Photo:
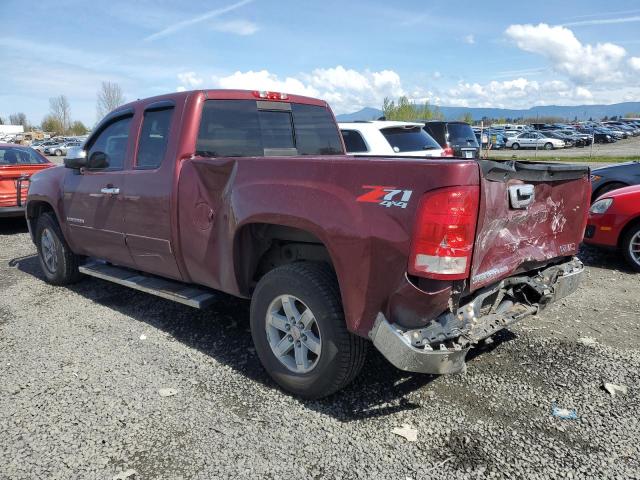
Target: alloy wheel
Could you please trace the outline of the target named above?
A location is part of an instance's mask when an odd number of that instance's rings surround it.
[[[636,264],[640,265],[640,231],[638,231],[630,240],[628,248],[629,250],[630,257],[634,260]]]
[[[322,346],[321,336],[317,322],[311,309],[299,299],[291,295],[280,295],[272,301],[267,311],[265,325],[268,341],[272,351],[278,361],[291,371],[299,374],[311,371],[317,364],[320,358]]]
[[[51,274],[57,272],[58,262],[56,245],[56,241],[51,231],[47,227],[42,231],[41,240],[41,245],[42,257],[45,265]]]

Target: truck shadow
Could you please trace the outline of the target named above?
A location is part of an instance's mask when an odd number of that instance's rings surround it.
[[[582,244],[579,251],[578,256],[585,265],[591,267],[602,268],[627,273],[635,273],[625,261],[621,252],[614,250],[610,250]]]
[[[16,218],[0,218],[0,236],[5,235],[11,235],[21,233],[27,233],[28,231],[27,224],[26,220],[22,217]]]
[[[170,341],[177,341],[201,352],[230,367],[250,380],[274,389],[279,389],[263,369],[253,348],[249,325],[249,302],[221,293],[218,301],[206,311],[198,310],[102,280],[86,277],[82,282],[65,288],[94,302],[114,310],[164,332]],[[419,409],[422,405],[415,400],[438,376],[403,372],[392,366],[371,346],[364,368],[354,382],[341,391],[324,399],[312,401],[299,400],[305,407],[345,422],[383,416],[402,411]],[[8,265],[44,281],[37,257],[31,255],[11,260]],[[511,333],[506,331],[498,335],[494,344],[471,350],[468,359],[491,350],[501,343],[516,337]]]

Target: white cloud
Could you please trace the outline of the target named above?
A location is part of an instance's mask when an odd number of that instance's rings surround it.
[[[229,20],[231,21],[222,22],[214,24],[212,27],[214,30],[225,33],[230,33],[243,36],[253,35],[255,33],[259,30],[258,26],[253,22],[245,20]]]
[[[640,57],[631,57],[629,60],[629,65],[633,70],[640,71]]]
[[[570,29],[560,26],[552,26],[542,23],[538,25],[512,25],[507,28],[506,35],[516,42],[519,48],[525,51],[541,55],[548,59],[555,71],[566,75],[575,82],[581,84],[592,82],[604,82],[619,81],[623,79],[623,73],[619,70],[627,53],[624,48],[611,43],[599,43],[595,45],[583,44],[578,40]]]
[[[203,78],[197,76],[195,72],[190,71],[188,72],[179,73],[177,76],[181,84],[182,90],[178,91],[183,91],[187,89],[187,88],[192,89],[198,88],[203,82]]]
[[[371,71],[359,71],[345,68],[341,65],[330,68],[318,68],[311,72],[283,78],[266,70],[241,72],[237,71],[231,75],[213,77],[213,84],[220,88],[226,88],[256,90],[270,90],[321,98],[327,100],[337,113],[350,112],[366,106],[376,106],[381,105],[384,98],[389,97],[396,98],[405,94],[400,77],[396,72],[391,70]]]
[[[295,94],[310,96],[318,96],[319,92],[312,87],[306,85],[298,79],[291,77],[287,77],[282,79],[266,70],[252,71],[243,72],[237,71],[229,76],[221,77],[213,77],[213,82],[217,87],[228,89],[265,90],[278,91]]]
[[[464,42],[471,45],[474,44],[475,44],[475,40],[474,35],[470,34],[464,37]]]

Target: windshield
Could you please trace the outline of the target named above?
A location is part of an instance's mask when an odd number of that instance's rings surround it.
[[[29,148],[19,147],[0,147],[0,165],[15,165],[38,164],[42,164],[47,163],[47,160],[40,156],[33,150]]]
[[[439,149],[441,148],[435,140],[419,126],[413,127],[394,127],[382,129],[381,132],[392,148],[396,152],[413,152],[418,151]]]

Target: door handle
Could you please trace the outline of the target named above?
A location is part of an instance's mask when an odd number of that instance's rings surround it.
[[[118,195],[119,193],[119,188],[109,187],[105,187],[101,189],[101,194]]]

